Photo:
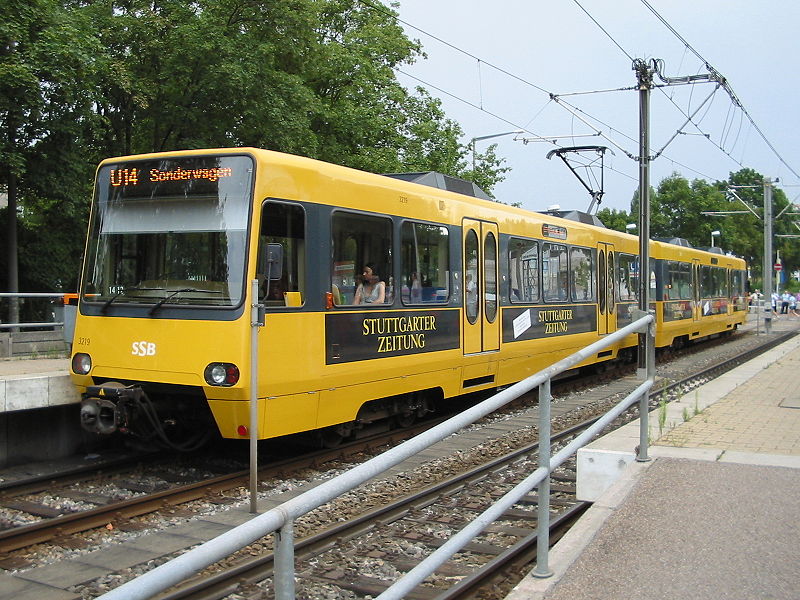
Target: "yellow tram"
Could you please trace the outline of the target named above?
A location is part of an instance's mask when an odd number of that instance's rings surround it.
[[[73,349],[72,379],[83,394],[82,423],[87,430],[105,434],[117,431],[173,439],[216,428],[226,439],[249,437],[251,303],[265,304],[266,324],[258,333],[259,437],[268,438],[317,429],[333,441],[383,419],[406,422],[427,411],[438,400],[516,382],[630,322],[638,284],[638,238],[589,224],[531,212],[469,195],[472,185],[434,173],[439,188],[295,156],[251,148],[160,153],[109,159],[99,164],[92,206]],[[657,345],[666,346],[734,330],[745,318],[745,263],[740,259],[669,243],[653,242],[649,277],[658,323]],[[586,363],[612,360],[636,346],[632,337]],[[267,259],[268,249],[280,247],[279,278]],[[259,280],[259,298],[250,298],[253,279]]]

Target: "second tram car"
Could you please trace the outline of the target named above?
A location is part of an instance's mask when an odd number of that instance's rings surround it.
[[[437,175],[441,189],[276,152],[245,148],[162,153],[107,159],[98,166],[82,279],[72,358],[72,379],[83,395],[81,417],[84,428],[104,435],[117,431],[187,440],[195,433],[217,429],[224,438],[248,438],[251,303],[265,304],[266,324],[258,333],[258,432],[261,439],[318,429],[331,443],[381,419],[409,421],[431,409],[436,400],[516,382],[629,323],[636,305],[639,270],[637,237],[599,227],[468,196],[472,184]],[[653,242],[648,275],[657,316],[657,346],[664,347],[734,330],[746,320],[745,263],[741,259],[667,242]],[[636,336],[583,363],[609,361],[634,351]],[[268,251],[280,247],[280,264],[271,272]],[[250,282],[259,280],[259,298],[252,298]]]

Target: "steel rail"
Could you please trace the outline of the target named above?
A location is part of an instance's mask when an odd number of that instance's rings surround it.
[[[246,486],[250,475],[249,469],[235,472],[125,500],[20,526],[0,532],[0,554],[6,553],[57,538],[120,522],[213,495],[217,495],[234,488]],[[397,430],[359,440],[349,445],[304,456],[300,459],[292,458],[262,467],[259,471],[261,477],[279,476],[288,469],[298,470],[333,460],[343,459],[365,447],[386,443],[391,444],[416,434],[431,426],[429,422],[418,424],[407,430]],[[43,481],[53,482],[53,476],[46,478],[36,478],[37,484]],[[440,422],[436,418],[432,423]],[[69,478],[75,477],[71,472]]]
[[[485,477],[487,473],[517,461],[520,457],[534,453],[538,448],[538,442],[532,442],[507,454],[444,480],[430,485],[413,493],[360,514],[352,519],[296,541],[295,549],[301,552],[297,558],[306,558],[334,545],[338,539],[358,535],[373,528],[377,524],[385,524],[401,518],[413,508],[429,502],[432,498],[444,496],[453,490],[462,488],[471,481]],[[272,574],[274,554],[270,554],[250,559],[203,580],[190,583],[172,592],[157,596],[158,600],[197,600],[222,597],[221,592],[232,593],[241,582],[250,583],[262,580]],[[554,434],[553,441],[559,441],[579,433],[594,423],[600,417],[595,417],[569,427]]]

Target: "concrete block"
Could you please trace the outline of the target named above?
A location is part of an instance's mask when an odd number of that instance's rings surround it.
[[[0,600],[79,600],[81,596],[77,594],[19,578],[5,574],[0,574]]]
[[[217,513],[203,516],[203,520],[225,525],[236,526],[240,525],[252,519],[255,515],[249,513],[249,506],[247,507],[242,507],[221,511]],[[262,510],[262,506],[260,506],[263,501],[259,501],[259,510]]]
[[[599,449],[591,449],[586,447],[578,450],[577,457],[577,479],[576,483],[578,500],[594,502],[615,482],[621,477],[627,466],[635,460],[635,454],[633,449],[627,451]]]
[[[723,453],[718,462],[777,467],[782,467],[800,469],[800,456],[792,455],[763,454],[759,453],[749,453],[745,452],[728,450]]]
[[[620,507],[631,491],[640,480],[643,474],[655,461],[650,460],[645,462],[633,462],[628,465],[622,473],[612,485],[608,487],[594,503],[592,507],[603,508],[614,510]]]
[[[28,377],[26,378],[9,378],[5,380],[6,384],[6,410],[10,412],[13,411],[33,409],[47,406],[48,388],[48,377]]]
[[[649,449],[649,456],[655,458],[668,458],[681,459],[700,460],[714,462],[718,460],[723,451],[719,449],[709,448],[685,448],[670,446],[653,445]]]
[[[188,548],[199,543],[197,539],[179,535],[174,535],[169,533],[159,532],[159,533],[148,535],[143,535],[121,545],[121,547],[129,548],[156,553],[160,555],[170,554],[174,552]]]
[[[17,574],[16,577],[62,589],[67,589],[72,586],[85,583],[109,573],[109,569],[93,566],[78,560],[68,560],[55,564],[42,566]]]
[[[79,557],[80,562],[96,567],[101,567],[111,571],[115,571],[126,568],[152,560],[160,555],[151,551],[142,550],[126,546],[118,545],[88,553]]]
[[[0,380],[0,412],[6,412],[7,408],[6,407],[6,380]]]
[[[48,406],[60,405],[67,404],[80,403],[81,398],[79,393],[68,375],[48,376]]]
[[[168,532],[177,535],[184,536],[202,541],[207,541],[230,530],[231,526],[199,519],[188,522],[181,525],[170,528]]]

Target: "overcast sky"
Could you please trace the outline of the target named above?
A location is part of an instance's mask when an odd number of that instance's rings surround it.
[[[494,143],[512,170],[494,192],[504,202],[521,202],[526,209],[542,210],[553,204],[587,210],[590,196],[559,158],[546,159],[552,143],[518,141],[514,139],[603,133],[608,139],[598,136],[557,139],[559,146],[609,146],[615,155],[606,154],[604,207],[628,210],[638,183],[638,163],[626,155],[638,155],[639,95],[633,90],[577,95],[573,93],[630,88],[637,82],[630,58],[663,59],[665,75],[671,77],[707,73],[703,62],[639,0],[536,0],[400,0],[399,17],[416,28],[405,26],[408,36],[421,42],[428,57],[400,70],[399,80],[408,87],[421,85],[442,100],[447,116],[461,123],[467,144],[471,138],[522,129],[528,133],[476,142],[479,151]],[[800,29],[800,3],[795,0],[649,0],[650,4],[704,60],[726,78],[739,100],[777,153],[773,152],[724,90],[711,83],[675,86],[651,92],[651,155],[660,150],[700,106],[693,123],[686,126],[651,165],[651,185],[676,171],[688,179],[724,180],[743,165],[778,179],[790,200],[800,200],[800,153],[798,143],[800,128],[798,61]],[[572,110],[551,99],[549,93],[557,94]],[[457,51],[427,33],[457,47]]]

